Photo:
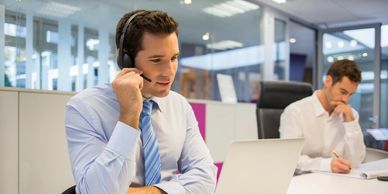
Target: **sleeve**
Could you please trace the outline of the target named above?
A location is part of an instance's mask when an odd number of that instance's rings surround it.
[[[198,193],[205,194],[209,194],[214,192],[216,183],[216,178],[217,168],[214,164],[209,151],[205,143],[200,134],[198,127],[198,123],[192,110],[190,106],[187,111],[188,120],[187,121],[188,127],[186,130],[186,135],[185,140],[180,158],[178,162],[178,167],[181,174],[176,175],[171,181],[158,184],[156,186],[160,188],[166,192],[170,194],[187,193],[197,194]]]
[[[280,125],[279,130],[280,134],[280,138],[284,139],[293,138],[304,138],[303,131],[303,127],[302,114],[298,108],[292,104],[286,108],[282,114],[280,120]],[[330,162],[331,162],[331,158],[314,157],[314,158],[302,153],[298,161],[297,165],[297,169],[304,171],[312,171],[316,170],[321,171],[331,171]]]
[[[79,103],[71,105],[68,104],[66,110],[65,125],[68,145],[73,173],[76,183],[76,189],[77,193],[88,194],[105,194],[109,193],[120,194],[125,194],[131,181],[130,173],[125,170],[125,162],[128,161],[129,165],[134,159],[134,152],[137,140],[139,136],[139,131],[130,127],[124,123],[118,122],[115,127],[110,139],[106,139],[103,130],[94,123],[99,123],[99,117],[89,108],[85,104]]]
[[[361,163],[364,159],[365,158],[366,150],[364,142],[363,135],[361,128],[359,124],[359,116],[357,112],[358,111],[353,110],[354,120],[354,121],[349,122],[345,122],[343,123],[345,130],[345,134],[344,138],[345,144],[345,149],[344,158],[348,159],[350,162],[352,167],[356,167],[361,164]]]

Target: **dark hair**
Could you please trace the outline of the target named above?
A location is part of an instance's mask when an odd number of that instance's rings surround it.
[[[361,72],[358,64],[354,61],[346,59],[342,60],[338,60],[331,65],[327,73],[328,76],[329,74],[332,78],[332,85],[342,80],[342,78],[346,76],[349,80],[356,83],[360,83],[362,78],[361,77]]]
[[[154,34],[170,34],[175,32],[178,36],[178,23],[171,17],[166,13],[162,11],[154,10],[137,10],[124,14],[117,24],[116,29],[116,38],[115,36],[116,43],[116,47],[119,48],[120,46],[120,37],[125,24],[130,17],[135,14],[139,12],[143,12],[136,16],[130,23],[126,31],[124,39],[123,47],[132,58],[135,58],[138,52],[138,51],[142,49],[142,41],[144,32],[148,32]]]

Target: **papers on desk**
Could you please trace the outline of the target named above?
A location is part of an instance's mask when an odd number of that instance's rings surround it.
[[[367,132],[375,138],[376,140],[381,141],[388,140],[388,129],[386,128],[381,128],[379,129],[367,129]]]
[[[332,173],[329,174],[340,176],[364,179],[372,179],[377,177],[378,176],[388,176],[388,158],[384,159],[370,162],[362,164],[357,168],[350,170],[352,171],[348,174]]]

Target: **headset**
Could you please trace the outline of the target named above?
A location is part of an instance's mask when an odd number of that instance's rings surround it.
[[[119,50],[117,59],[117,63],[120,69],[127,68],[131,68],[135,67],[135,62],[133,58],[133,57],[130,56],[128,52],[124,50],[123,46],[124,44],[124,40],[126,33],[127,30],[130,26],[131,21],[137,16],[143,13],[145,13],[145,11],[141,11],[132,15],[126,22],[122,30],[121,36],[120,37]]]

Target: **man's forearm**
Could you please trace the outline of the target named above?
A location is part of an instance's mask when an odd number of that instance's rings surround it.
[[[167,193],[157,187],[153,186],[146,186],[144,187],[129,187],[127,194],[167,194]]]

